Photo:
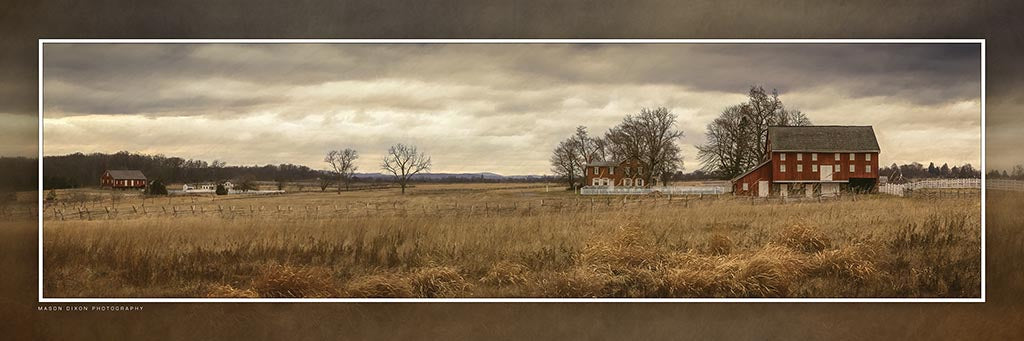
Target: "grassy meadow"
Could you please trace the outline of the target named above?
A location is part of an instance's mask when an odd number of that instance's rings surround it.
[[[131,194],[84,190],[61,191],[44,212],[44,292],[46,297],[980,297],[981,206],[979,192],[901,198],[883,195],[847,196],[837,200],[780,202],[721,196],[582,197],[546,184],[446,184],[416,186],[404,197],[395,189],[336,193],[304,192],[270,196],[191,196],[146,198]]]

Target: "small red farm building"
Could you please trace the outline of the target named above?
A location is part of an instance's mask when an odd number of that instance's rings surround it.
[[[638,161],[634,160],[626,160],[628,161],[614,162],[596,161],[585,164],[585,186],[629,187],[645,187],[644,183],[645,171]]]
[[[780,126],[769,127],[766,142],[767,155],[765,160],[731,180],[734,194],[766,197],[770,195],[791,196],[835,195],[844,190],[872,191],[878,187],[878,157],[880,150],[872,126]]]
[[[146,176],[140,170],[106,170],[100,178],[101,187],[117,189],[146,188],[147,182]]]

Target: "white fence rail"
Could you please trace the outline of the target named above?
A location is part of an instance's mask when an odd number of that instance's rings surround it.
[[[664,186],[642,187],[618,187],[596,186],[589,186],[581,189],[579,194],[586,195],[643,195],[657,192],[662,194],[677,195],[685,195],[690,194],[694,195],[705,194],[722,194],[727,192],[728,188],[721,186]]]
[[[282,190],[253,190],[247,191],[235,190],[228,190],[228,195],[258,195],[281,194],[286,192]],[[167,194],[173,195],[196,194],[214,194],[216,190],[191,189],[186,191],[180,190],[169,190]]]
[[[991,190],[996,190],[1013,191],[1024,192],[1024,181],[1019,180],[999,179],[995,179],[991,180],[986,180],[986,189]]]
[[[968,179],[936,179],[919,181],[903,184],[885,184],[879,186],[879,192],[882,193],[900,196],[906,195],[908,191],[919,189],[980,189],[982,184],[981,179],[970,178]],[[1014,180],[986,180],[986,188],[990,190],[1024,191],[1024,181]]]

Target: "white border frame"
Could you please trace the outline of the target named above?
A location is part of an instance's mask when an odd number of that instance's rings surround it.
[[[458,303],[485,302],[512,302],[517,303],[540,302],[551,303],[574,302],[664,303],[679,302],[809,303],[887,302],[892,303],[981,303],[986,302],[986,202],[985,175],[986,163],[985,152],[986,68],[985,39],[38,39],[38,108],[39,112],[38,151],[38,216],[39,220],[38,239],[38,303],[284,303],[346,302],[351,303],[367,303],[371,302],[392,303],[406,302],[421,303],[453,302]],[[172,44],[342,44],[559,44],[778,44],[947,44],[951,43],[980,44],[981,52],[981,167],[982,178],[981,195],[982,252],[981,257],[981,297],[975,298],[449,298],[442,299],[432,298],[48,298],[43,296],[43,182],[43,50],[44,44],[130,44],[149,43]]]

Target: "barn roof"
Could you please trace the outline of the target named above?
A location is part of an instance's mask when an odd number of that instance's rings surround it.
[[[872,126],[774,126],[768,128],[768,137],[771,149],[775,151],[813,151],[836,152],[866,152],[870,151],[879,152],[880,149]]]
[[[109,170],[107,171],[113,179],[136,180],[147,180],[146,176],[139,170]]]

